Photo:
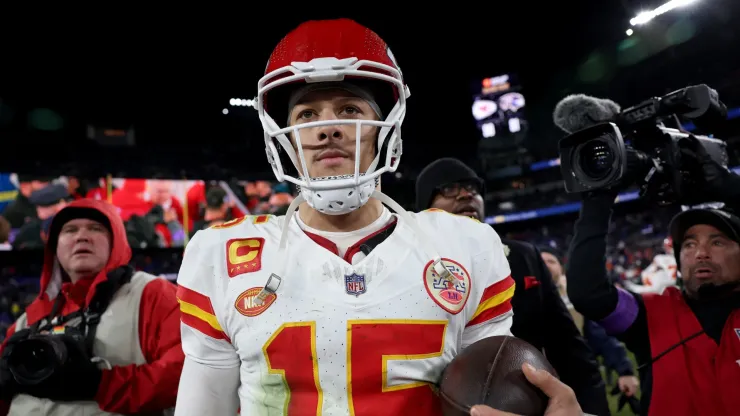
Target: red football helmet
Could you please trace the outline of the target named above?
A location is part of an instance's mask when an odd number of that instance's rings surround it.
[[[365,204],[370,197],[381,174],[396,171],[402,151],[401,138],[401,125],[406,113],[406,100],[410,94],[393,55],[384,41],[373,31],[349,19],[310,21],[300,25],[281,40],[270,56],[264,76],[259,80],[256,106],[263,129],[268,160],[278,181],[287,181],[299,186],[303,197],[313,208],[328,214],[345,214]],[[285,123],[288,117],[282,113],[288,108],[286,91],[306,84],[331,82],[366,83],[379,84],[390,99],[388,108],[382,111],[385,119],[380,121],[362,120],[334,120],[305,123],[295,126],[279,127],[278,122]],[[379,168],[380,150],[366,172],[359,172],[359,163],[355,164],[355,174],[318,178],[309,177],[301,145],[300,130],[331,124],[356,124],[358,135],[363,125],[380,127],[377,145],[378,151],[387,145],[384,164]],[[288,174],[279,157],[275,139],[298,171],[297,177]],[[296,143],[295,150],[287,134],[292,134]],[[356,156],[357,161],[361,141],[357,139]]]

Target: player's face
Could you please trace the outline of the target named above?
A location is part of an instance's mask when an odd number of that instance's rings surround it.
[[[554,281],[557,283],[563,274],[562,270],[562,266],[559,260],[552,253],[542,252],[541,255],[543,261],[548,268]]]
[[[81,277],[96,275],[106,264],[110,256],[111,244],[111,235],[107,228],[99,222],[87,219],[73,219],[64,224],[58,237],[56,255],[63,269],[74,279]]]
[[[441,209],[448,212],[474,218],[482,222],[484,215],[484,208],[483,199],[476,184],[466,183],[450,183],[439,188],[432,202],[431,208]]]
[[[356,125],[344,124],[301,129],[299,132],[307,170],[311,178],[354,174],[355,157],[360,158],[360,172],[366,172],[375,156],[378,127],[362,126],[360,154],[356,156]],[[337,89],[327,89],[309,93],[291,109],[290,124],[294,126],[310,122],[333,120],[378,120],[376,113],[366,101],[346,91]],[[294,147],[296,146],[295,137],[291,137]],[[299,165],[299,170],[302,175],[303,167]]]
[[[740,246],[737,242],[733,241],[715,227],[708,225],[700,224],[691,227],[686,231],[680,250],[681,273],[687,293],[691,296],[697,298],[718,297],[731,290],[740,290]]]

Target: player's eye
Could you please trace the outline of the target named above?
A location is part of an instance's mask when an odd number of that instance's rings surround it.
[[[301,119],[309,119],[313,116],[314,112],[311,110],[304,110],[300,112],[298,118]]]
[[[361,112],[358,108],[354,106],[349,105],[345,107],[344,107],[342,111],[344,114],[351,115],[356,115],[361,113]]]

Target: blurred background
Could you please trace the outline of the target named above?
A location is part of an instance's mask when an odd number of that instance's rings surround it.
[[[556,144],[563,134],[551,121],[554,105],[568,94],[583,93],[611,99],[626,107],[689,85],[705,83],[717,90],[729,110],[727,122],[712,131],[696,131],[727,141],[732,167],[740,166],[740,14],[737,0],[572,0],[566,3],[522,1],[464,5],[407,3],[402,11],[385,4],[323,7],[262,4],[207,10],[65,10],[8,11],[5,16],[25,16],[3,26],[4,40],[0,54],[0,202],[0,316],[0,326],[10,324],[37,290],[44,223],[69,200],[88,197],[108,200],[118,207],[126,225],[138,268],[175,280],[184,245],[196,230],[246,214],[282,214],[296,191],[275,181],[265,157],[262,130],[252,101],[270,53],[281,37],[305,19],[349,17],[375,30],[391,47],[412,92],[404,125],[404,155],[398,172],[382,178],[383,190],[406,208],[413,209],[415,177],[424,166],[440,157],[457,157],[475,168],[486,180],[486,221],[503,235],[566,250],[580,205],[578,195],[564,193]],[[661,249],[666,223],[680,207],[656,207],[642,202],[634,188],[620,194],[608,264],[616,279],[634,279]],[[30,192],[48,188],[49,201],[29,201]],[[684,129],[697,130],[685,119]]]

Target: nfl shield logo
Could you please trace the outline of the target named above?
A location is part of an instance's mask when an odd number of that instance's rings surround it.
[[[359,274],[353,273],[350,275],[345,275],[345,285],[346,293],[351,295],[358,296],[366,292],[365,276]]]
[[[740,337],[740,328],[735,328],[735,331],[738,337],[739,339]]]

